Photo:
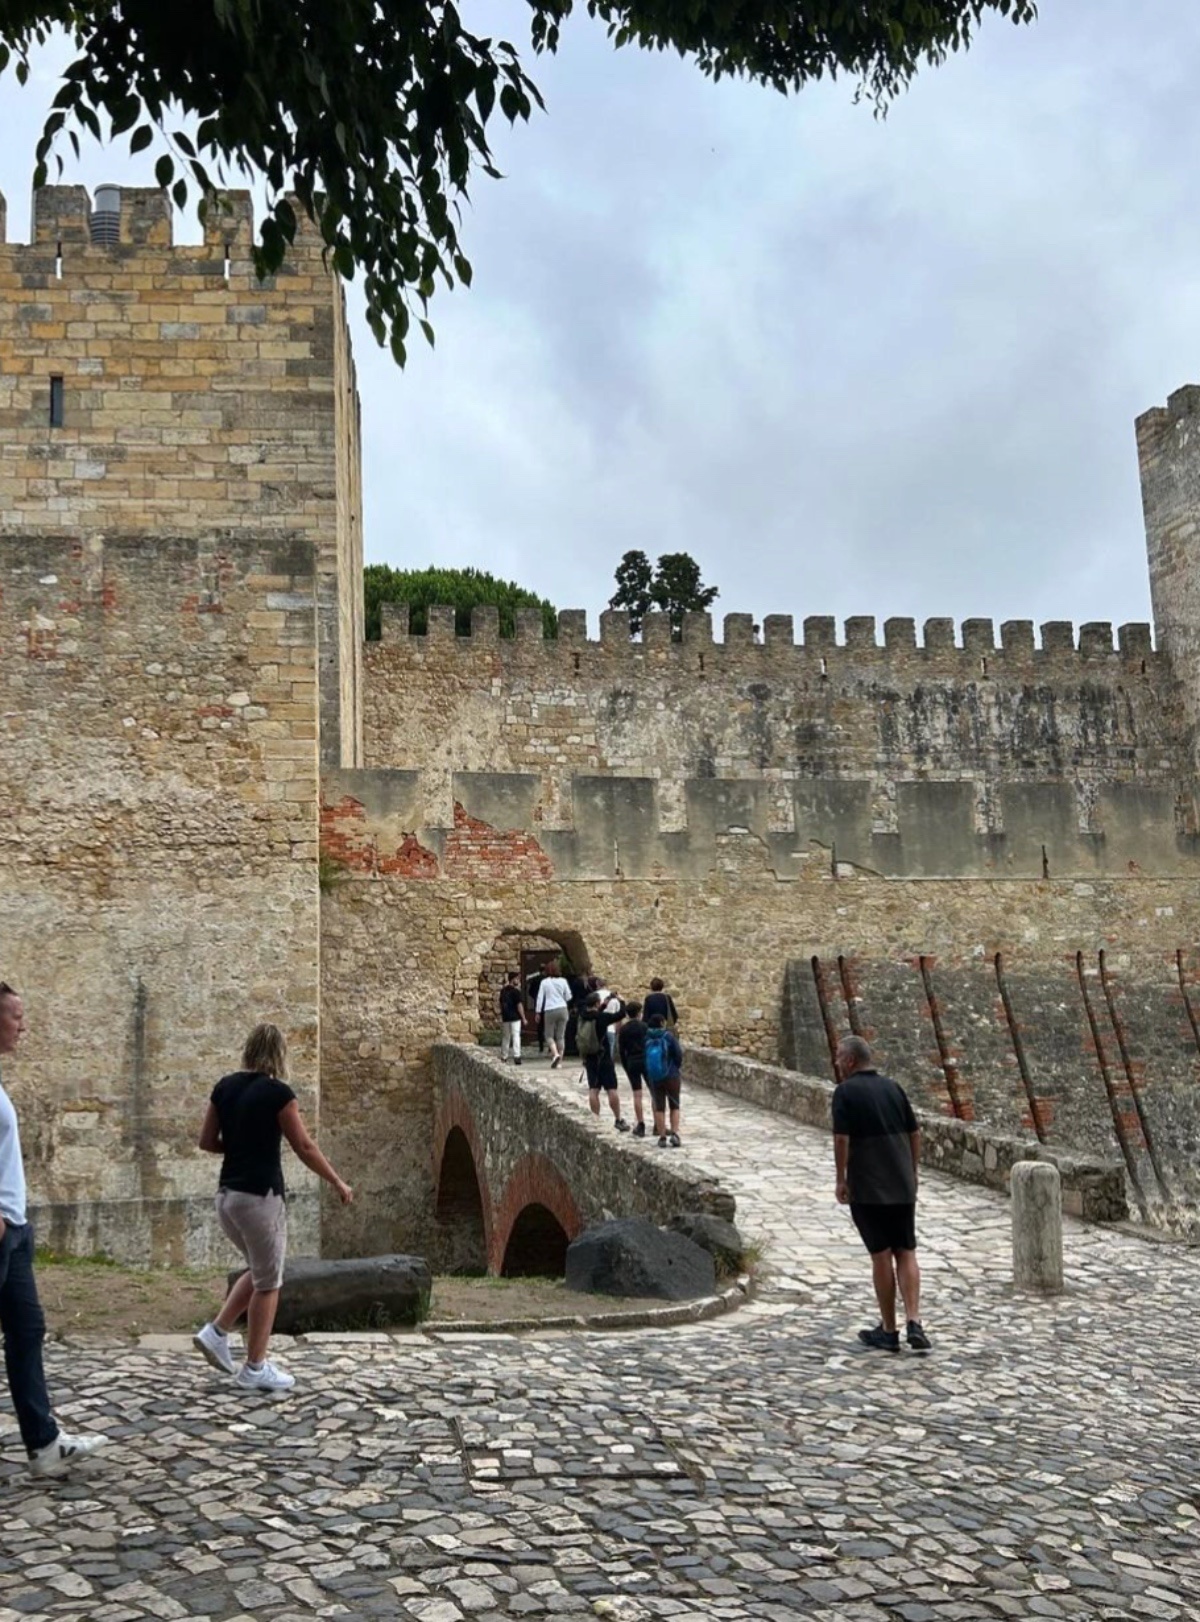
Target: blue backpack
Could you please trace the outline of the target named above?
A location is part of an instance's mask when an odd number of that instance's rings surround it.
[[[652,1028],[647,1031],[645,1039],[645,1073],[647,1080],[653,1083],[665,1081],[671,1073],[671,1056],[669,1046],[669,1034],[665,1028]]]

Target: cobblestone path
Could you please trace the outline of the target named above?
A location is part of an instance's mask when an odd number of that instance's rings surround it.
[[[278,1344],[280,1358],[300,1379],[295,1395],[274,1401],[239,1396],[181,1345],[52,1347],[48,1362],[66,1420],[110,1431],[115,1445],[64,1483],[31,1483],[9,1424],[0,1455],[0,1621],[39,1616],[118,1622],[128,1619],[479,1618],[562,1616],[730,1621],[804,1616],[846,1622],[963,1622],[972,1618],[1200,1618],[1200,1392],[1194,1312],[1196,1251],[1070,1223],[1065,1244],[1070,1291],[1053,1302],[1013,1295],[1008,1285],[1008,1206],[1002,1198],[931,1175],[923,1182],[920,1225],[930,1355],[861,1352],[854,1331],[873,1320],[867,1263],[845,1213],[834,1204],[828,1138],[696,1088],[685,1094],[684,1150],[622,1140],[620,1153],[686,1153],[735,1189],[743,1231],[765,1243],[769,1279],[758,1301],[733,1315],[689,1328],[601,1334],[363,1336]],[[573,1076],[559,1072],[544,1083],[576,1092]]]

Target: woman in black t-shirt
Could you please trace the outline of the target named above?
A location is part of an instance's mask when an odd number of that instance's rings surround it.
[[[212,1093],[199,1139],[200,1148],[223,1156],[215,1207],[221,1229],[247,1260],[248,1270],[236,1280],[217,1316],[194,1334],[193,1343],[211,1365],[233,1377],[240,1390],[281,1391],[294,1386],[294,1378],[267,1360],[266,1352],[277,1309],[286,1253],[286,1209],[280,1145],[285,1136],[300,1160],[335,1188],[343,1204],[350,1204],[354,1191],[340,1179],[307,1132],[293,1090],[287,1085],[286,1040],[276,1025],[260,1024],[249,1035],[242,1057],[243,1069],[221,1079]],[[247,1319],[245,1363],[236,1372],[227,1334],[244,1314]]]

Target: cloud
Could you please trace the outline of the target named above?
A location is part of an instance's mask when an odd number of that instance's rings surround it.
[[[1198,373],[1200,225],[1192,181],[1200,114],[1188,77],[1200,46],[1200,12],[1162,0],[1062,0],[1031,30],[991,21],[969,54],[926,74],[881,122],[840,83],[789,98],[733,81],[714,86],[677,57],[611,50],[602,29],[576,14],[558,58],[532,64],[550,108],[528,128],[495,127],[504,182],[475,181],[465,227],[475,287],[435,299],[436,354],[417,343],[402,375],[358,323],[369,557],[400,565],[475,564],[596,614],[612,590],[612,571],[624,550],[691,551],[721,593],[715,612],[857,613],[1125,620],[1149,616],[1132,418]],[[9,77],[0,185],[13,197],[15,152],[33,153],[36,94],[17,95]],[[90,154],[83,178],[146,179],[108,154]]]

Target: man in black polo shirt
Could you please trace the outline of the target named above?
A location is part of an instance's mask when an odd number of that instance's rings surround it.
[[[878,1327],[859,1331],[859,1340],[868,1347],[898,1352],[901,1344],[896,1317],[897,1288],[906,1308],[908,1345],[915,1350],[929,1350],[931,1343],[920,1322],[920,1275],[916,1255],[915,1217],[920,1139],[918,1123],[904,1089],[872,1068],[870,1048],[861,1037],[847,1035],[839,1044],[834,1061],[839,1079],[832,1102],[837,1201],[850,1206],[851,1215],[871,1257],[874,1286],[882,1318]]]

